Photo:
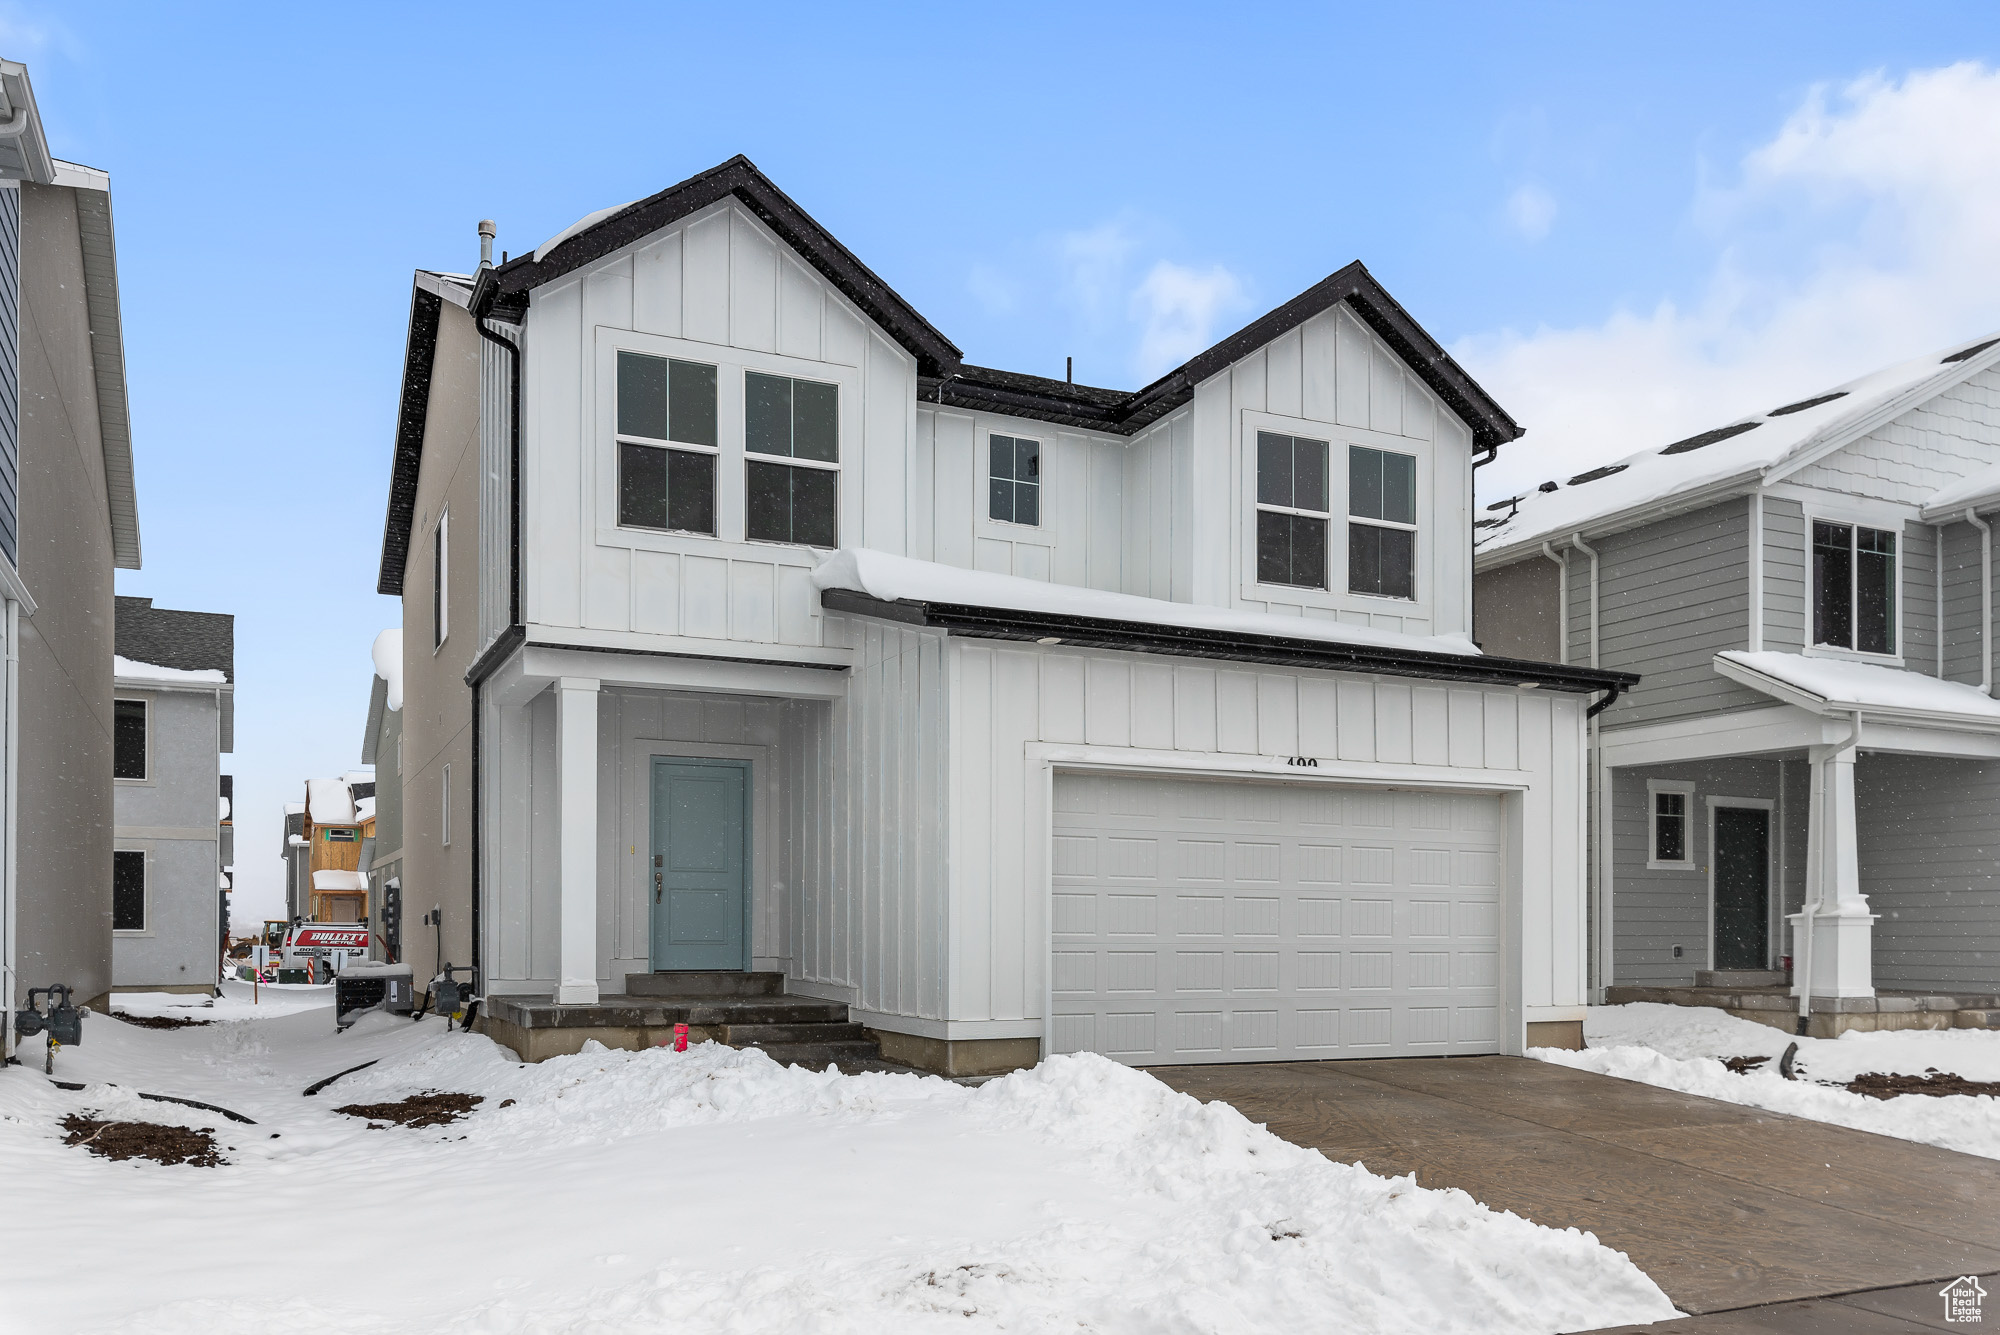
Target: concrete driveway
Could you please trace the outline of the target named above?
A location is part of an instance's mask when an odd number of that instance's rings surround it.
[[[1959,1275],[1982,1275],[1993,1294],[1986,1329],[2000,1324],[2000,1162],[1723,1103],[1520,1058],[1478,1057],[1151,1068],[1165,1083],[1204,1100],[1223,1099],[1282,1137],[1383,1174],[1415,1174],[1420,1186],[1461,1188],[1487,1204],[1556,1228],[1581,1227],[1630,1255],[1686,1313],[1719,1315],[1671,1325],[1674,1332],[1864,1332],[1868,1335],[1983,1328],[1946,1322],[1937,1289]]]

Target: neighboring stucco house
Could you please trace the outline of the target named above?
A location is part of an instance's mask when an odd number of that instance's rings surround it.
[[[0,631],[4,679],[0,707],[0,962],[13,1004],[31,987],[68,983],[79,1001],[101,1004],[113,983],[112,923],[114,570],[139,568],[140,544],[127,409],[115,243],[108,175],[51,158],[25,67],[0,60],[0,276]],[[12,1025],[3,1025],[0,1046],[11,1052]]]
[[[156,608],[148,598],[116,598],[116,648],[113,765],[115,828],[111,871],[115,991],[213,992],[226,924],[221,893],[229,857],[223,847],[225,808],[220,757],[233,751],[233,616]]]
[[[1526,1041],[1579,1042],[1584,986],[1584,718],[1629,676],[1482,656],[1471,643],[1472,468],[1520,430],[1359,264],[1350,265],[1144,389],[1129,393],[979,367],[740,157],[469,278],[420,270],[414,284],[380,591],[404,596],[404,869],[413,903],[442,905],[445,955],[477,967],[489,1032],[535,1057],[597,1037],[625,1045],[658,1040],[652,991],[767,976],[793,996],[842,1006],[892,1058],[950,1071],[1007,1069],[1052,1052],[1094,1050],[1134,1064],[1519,1051]]]
[[[1742,1002],[1785,1014],[1806,1000],[1821,1029],[1985,1022],[2000,986],[2000,885],[1991,850],[2000,815],[2000,702],[1994,699],[1992,512],[2000,508],[2000,340],[1989,336],[1486,506],[1477,559],[1478,635],[1489,652],[1638,671],[1645,680],[1598,721],[1593,790],[1608,794],[1595,818],[1593,982],[1598,987],[1768,984],[1772,993]]]
[[[395,629],[380,632],[372,649],[377,672],[373,675],[360,762],[373,768],[375,780],[372,802],[372,836],[364,841],[363,873],[367,876],[373,923],[389,955],[399,961],[403,959],[402,884],[403,844],[402,797],[402,631]]]

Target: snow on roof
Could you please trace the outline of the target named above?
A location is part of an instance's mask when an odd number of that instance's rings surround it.
[[[223,671],[215,669],[187,670],[146,663],[114,655],[114,677],[121,681],[136,681],[165,686],[215,686],[227,684],[227,676]]]
[[[1724,426],[1575,475],[1564,483],[1544,482],[1538,490],[1487,505],[1476,547],[1481,555],[1534,544],[1591,529],[1602,531],[1606,521],[1714,486],[1748,479],[1814,446],[1842,435],[1889,408],[1914,406],[1994,358],[1975,359],[2000,341],[2000,336],[1991,336],[1941,353],[1933,353],[1883,369],[1811,397],[1739,419]]]
[[[305,804],[301,803],[287,803],[284,807],[284,814],[289,815],[296,815],[303,814],[306,809]]]
[[[313,872],[313,889],[320,891],[365,891],[367,887],[367,877],[359,871],[325,869]]]
[[[363,822],[374,819],[377,808],[377,801],[374,797],[362,798],[355,804],[357,820]]]
[[[1945,716],[1986,723],[2000,723],[2000,702],[1971,685],[1943,680],[1915,672],[1842,659],[1773,651],[1726,651],[1716,656],[1715,667],[1726,677],[1792,703],[1824,712],[1828,709]]]
[[[387,687],[387,709],[400,712],[403,697],[402,664],[402,629],[390,628],[379,633],[372,646],[372,657],[376,675],[384,679]]]
[[[1996,463],[1943,487],[1926,501],[1923,508],[1923,517],[1928,520],[1960,513],[1969,508],[1981,508],[2000,500],[2000,463]]]
[[[534,252],[533,259],[537,263],[565,241],[638,202],[635,200],[595,211],[583,217],[557,233],[541,244]]]
[[[231,821],[231,799],[226,796],[218,796],[218,823]]]
[[[326,778],[309,779],[307,806],[310,817],[315,824],[355,824],[353,799],[347,783],[340,779]]]
[[[1477,656],[1480,651],[1465,635],[1414,636],[1315,618],[1234,610],[1103,591],[965,569],[859,548],[846,548],[831,554],[813,571],[813,582],[818,589],[844,589],[889,601],[906,600],[1072,616],[1437,653]]]

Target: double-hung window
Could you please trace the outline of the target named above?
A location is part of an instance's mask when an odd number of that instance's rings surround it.
[[[824,548],[838,547],[838,385],[750,371],[745,375],[746,536],[749,540],[800,544]]]
[[[1358,446],[1349,446],[1348,588],[1351,593],[1408,600],[1415,597],[1416,513],[1415,456]]]
[[[1652,781],[1648,783],[1649,823],[1648,866],[1649,870],[1687,870],[1693,867],[1690,824],[1694,785],[1690,783],[1666,781]]]
[[[1040,513],[1040,444],[1038,440],[996,434],[989,436],[989,516],[992,520],[1029,526],[1038,526]]]
[[[619,350],[617,357],[617,439],[619,459],[619,525],[711,535],[716,533],[716,481],[718,446],[717,373],[716,366]]]
[[[1896,653],[1896,535],[1890,531],[1817,520],[1813,522],[1814,644],[1884,655]]]
[[[1329,521],[1328,474],[1328,442],[1262,431],[1258,432],[1257,563],[1258,583],[1320,589],[1327,587],[1326,556]]]

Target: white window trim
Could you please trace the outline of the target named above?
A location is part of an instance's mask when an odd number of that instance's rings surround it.
[[[1239,592],[1243,598],[1269,603],[1292,604],[1332,611],[1348,610],[1427,621],[1435,620],[1439,576],[1426,556],[1426,537],[1435,533],[1435,443],[1361,428],[1246,409],[1239,411],[1239,522],[1241,526]],[[1260,506],[1257,500],[1257,432],[1267,431],[1329,442],[1327,587],[1323,589],[1261,583],[1257,578],[1256,513],[1261,508],[1283,513],[1286,507]],[[1351,445],[1409,455],[1416,459],[1416,543],[1413,599],[1348,592],[1347,533],[1349,501],[1347,447]],[[1364,519],[1362,523],[1385,527],[1403,527],[1392,522]]]
[[[1709,855],[1706,865],[1706,924],[1705,969],[1712,971],[1717,967],[1715,959],[1715,860],[1713,856],[1715,817],[1718,809],[1727,808],[1761,809],[1771,814],[1767,822],[1766,847],[1766,909],[1767,931],[1765,967],[1769,967],[1776,942],[1769,929],[1770,900],[1783,894],[1776,881],[1776,851],[1779,840],[1775,813],[1776,802],[1770,799],[1710,795],[1706,800],[1705,826]]]
[[[449,507],[447,503],[441,510],[433,532],[433,616],[434,656],[441,651],[449,636],[449,599],[450,577],[449,526]]]
[[[144,776],[137,778],[114,778],[114,787],[156,787],[158,768],[153,763],[157,753],[156,718],[157,694],[127,690],[114,690],[114,719],[116,701],[137,701],[145,707]],[[115,769],[115,728],[114,724],[113,759]]]
[[[114,853],[137,853],[141,855],[145,928],[135,930],[112,928],[113,939],[140,939],[155,936],[155,921],[153,895],[154,885],[152,875],[154,859],[151,848],[124,844],[114,844]]]
[[[1904,623],[1906,607],[1903,584],[1907,537],[1905,519],[1901,511],[1863,504],[1829,504],[1816,501],[1803,505],[1804,521],[1803,531],[1806,596],[1803,631],[1804,655],[1897,667],[1905,666],[1906,637]],[[1891,533],[1896,538],[1891,585],[1895,595],[1895,611],[1891,629],[1896,651],[1884,654],[1815,643],[1815,622],[1819,589],[1815,572],[1813,529],[1816,522],[1844,525],[1851,529],[1870,528]],[[1850,565],[1850,600],[1856,594],[1857,560]],[[1850,620],[1855,616],[1850,602]]]
[[[1695,783],[1687,781],[1648,779],[1647,784],[1647,824],[1646,869],[1650,871],[1670,871],[1693,872],[1698,869],[1692,837],[1696,830],[1694,805]],[[1664,861],[1656,858],[1658,815],[1656,795],[1661,793],[1677,793],[1685,798],[1683,845],[1686,857],[1679,861]]]
[[[450,847],[452,840],[452,810],[451,765],[448,761],[441,767],[440,847]]]
[[[843,470],[860,460],[866,445],[862,374],[858,366],[811,360],[601,326],[596,329],[595,445],[584,453],[586,494],[596,496],[595,543],[600,547],[727,558],[732,553],[760,561],[809,569],[817,565],[824,549],[798,544],[746,539],[746,464],[750,459],[809,466],[814,462],[752,453],[745,449],[745,371],[753,371],[837,385],[839,392],[838,422],[840,461],[827,467]],[[715,535],[619,526],[617,520],[616,356],[619,350],[715,365],[718,373],[718,451]],[[862,487],[836,484],[837,539],[863,532]]]

